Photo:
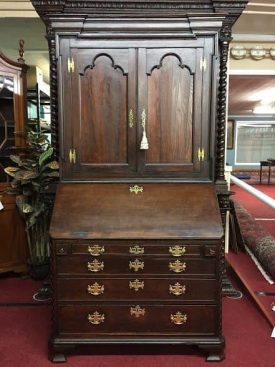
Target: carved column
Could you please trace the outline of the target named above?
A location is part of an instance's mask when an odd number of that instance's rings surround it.
[[[225,182],[224,170],[225,158],[225,139],[226,133],[225,129],[226,123],[226,117],[227,95],[227,67],[229,48],[229,44],[232,39],[231,34],[230,28],[228,26],[224,26],[221,31],[219,40],[220,44],[220,70],[219,79],[218,98],[217,113],[216,154],[216,160],[215,179],[217,184],[224,184]]]
[[[50,26],[47,26],[47,35],[46,37],[48,41],[49,50],[50,70],[50,77],[51,99],[51,138],[52,144],[54,151],[54,158],[58,160],[59,156],[58,130],[58,98],[57,75],[57,66],[56,49],[56,45],[55,34]]]

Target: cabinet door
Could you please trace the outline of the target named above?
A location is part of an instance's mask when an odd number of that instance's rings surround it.
[[[202,100],[203,78],[202,68],[203,54],[203,47],[195,47],[151,48],[140,48],[138,52],[139,107],[139,143],[143,136],[144,129],[148,140],[148,150],[139,150],[139,170],[144,177],[174,177],[181,178],[188,177],[192,178],[201,177],[205,167],[199,154],[197,154],[207,147],[202,147]]]
[[[136,135],[134,123],[136,100],[136,69],[135,64],[136,50],[129,48],[81,48],[72,47],[70,51],[69,60],[74,59],[74,71],[71,73],[71,88],[62,92],[71,95],[71,101],[67,97],[68,110],[64,125],[70,136],[65,137],[66,142],[72,142],[64,146],[65,162],[63,173],[64,179],[72,179],[83,180],[118,177],[130,177],[136,173]],[[66,83],[70,83],[69,78]]]

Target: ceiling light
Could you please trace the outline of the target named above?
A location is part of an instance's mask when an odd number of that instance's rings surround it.
[[[253,109],[253,114],[275,114],[275,107],[273,107],[269,105],[270,106],[258,106]]]

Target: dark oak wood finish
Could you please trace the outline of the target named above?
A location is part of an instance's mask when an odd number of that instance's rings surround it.
[[[194,343],[199,345],[204,340],[211,345],[219,343],[221,355],[224,343],[221,333],[220,314],[220,267],[219,263],[221,244],[223,234],[214,185],[210,184],[143,184],[143,191],[138,193],[131,192],[129,184],[117,183],[87,184],[59,184],[51,225],[51,235],[54,241],[53,245],[54,257],[53,265],[55,298],[54,311],[54,320],[58,320],[51,343],[54,362],[63,345],[75,345],[100,340],[107,343],[125,342],[125,337],[135,343],[141,338],[154,343],[162,342],[164,335],[169,339],[176,337],[183,343]],[[63,217],[66,212],[66,225]]]
[[[224,341],[221,328],[221,276],[223,268],[223,229],[215,189],[217,188],[223,223],[228,202],[227,189],[223,171],[224,158],[226,97],[226,66],[231,27],[248,1],[243,0],[203,1],[156,0],[70,1],[31,0],[46,25],[51,57],[51,79],[53,110],[53,141],[56,154],[60,156],[62,184],[58,189],[51,226],[51,235],[53,239],[53,283],[55,297],[53,311],[53,331],[50,343],[50,358],[56,362],[66,361],[65,354],[77,345],[149,343],[195,344],[208,352],[208,360],[216,361],[224,358]],[[143,192],[129,192],[129,185],[143,185]]]

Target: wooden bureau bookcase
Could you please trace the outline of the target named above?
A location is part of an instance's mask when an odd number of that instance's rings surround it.
[[[61,182],[57,191],[50,231],[52,239],[53,325],[50,343],[50,359],[56,362],[66,360],[65,354],[78,345],[119,344],[194,344],[207,351],[207,360],[223,360],[224,341],[221,328],[221,275],[223,268],[223,230],[222,223],[228,204],[228,195],[224,178],[224,159],[226,92],[226,67],[231,28],[247,1],[174,0],[170,1],[114,0],[110,1],[78,0],[66,0],[57,2],[33,0],[34,6],[46,24],[50,54],[53,145],[61,167]]]

